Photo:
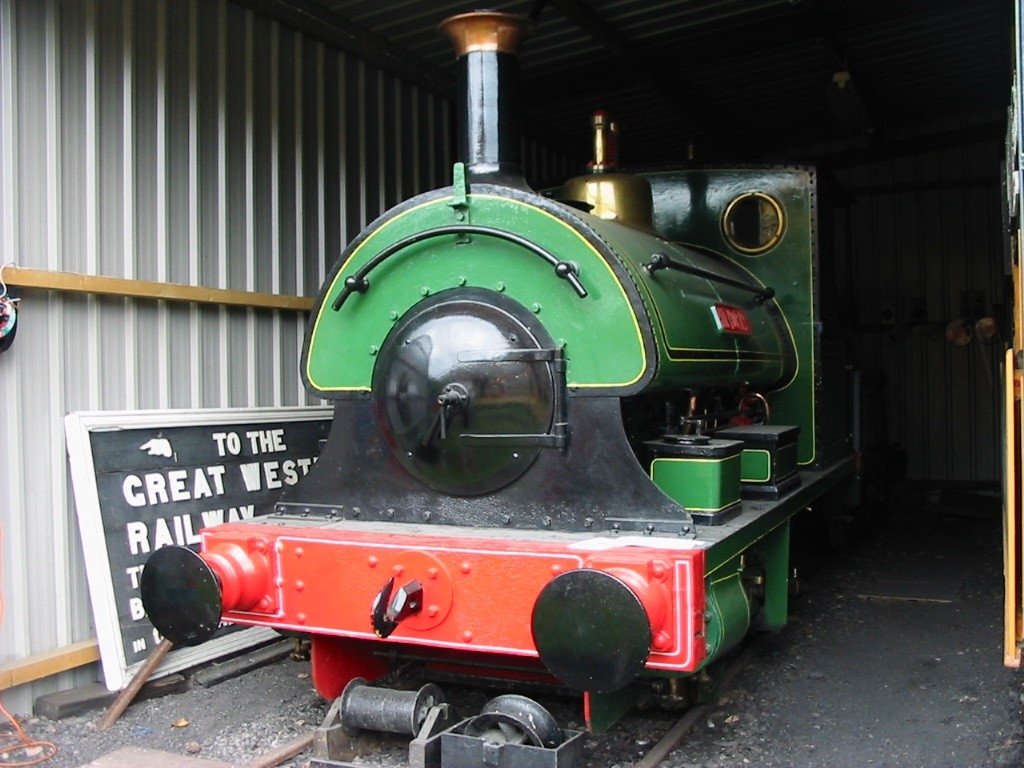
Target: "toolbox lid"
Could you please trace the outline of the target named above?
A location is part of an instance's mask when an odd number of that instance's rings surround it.
[[[723,428],[716,431],[715,435],[724,439],[739,440],[749,445],[766,445],[770,446],[783,445],[796,442],[801,428],[793,425],[744,425]]]
[[[652,451],[657,458],[726,458],[737,455],[742,451],[743,444],[740,440],[714,438],[704,435],[665,435],[661,439],[645,442],[645,446]]]

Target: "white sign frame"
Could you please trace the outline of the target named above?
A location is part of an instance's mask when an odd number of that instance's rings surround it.
[[[155,428],[210,426],[255,425],[262,423],[312,421],[330,419],[334,410],[328,406],[296,406],[292,407],[71,412],[65,418],[65,432],[78,521],[105,685],[111,691],[123,688],[145,662],[127,664],[118,615],[100,504],[90,433],[100,431]],[[255,645],[278,636],[271,628],[249,627],[192,647],[173,649],[153,674],[153,678],[170,674]]]

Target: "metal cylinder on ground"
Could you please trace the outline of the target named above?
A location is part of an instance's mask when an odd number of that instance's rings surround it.
[[[354,678],[345,688],[340,698],[341,722],[346,732],[355,735],[362,730],[371,730],[410,735],[417,735],[431,708],[445,702],[445,697],[441,689],[436,685],[429,683],[413,691],[397,690],[372,686],[362,678]]]

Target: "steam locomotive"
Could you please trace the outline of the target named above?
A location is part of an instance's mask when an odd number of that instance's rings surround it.
[[[611,125],[596,115],[593,170],[544,196],[528,188],[521,174],[515,103],[518,48],[530,25],[518,16],[481,12],[451,17],[440,26],[455,45],[460,67],[459,156],[450,186],[414,197],[382,215],[347,247],[324,284],[308,328],[300,372],[310,392],[335,402],[332,432],[314,469],[263,517],[203,530],[201,552],[169,546],[154,552],[141,580],[144,605],[158,631],[177,644],[199,644],[224,621],[309,634],[315,689],[333,700],[353,678],[378,679],[404,659],[463,676],[548,683],[582,692],[588,728],[600,732],[655,680],[691,678],[740,642],[751,628],[779,628],[786,621],[790,574],[789,531],[792,516],[854,477],[842,371],[822,348],[818,281],[818,181],[813,168],[678,168],[627,174],[616,170]]]

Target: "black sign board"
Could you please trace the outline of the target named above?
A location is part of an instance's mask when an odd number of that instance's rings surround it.
[[[298,483],[316,460],[330,427],[330,408],[311,408],[71,413],[65,421],[78,518],[105,679],[108,688],[120,689],[161,638],[143,613],[138,581],[149,554],[166,545],[198,547],[200,529],[268,514],[284,488]],[[225,627],[204,645],[172,651],[156,674],[169,673],[249,646],[273,635],[269,629]]]

